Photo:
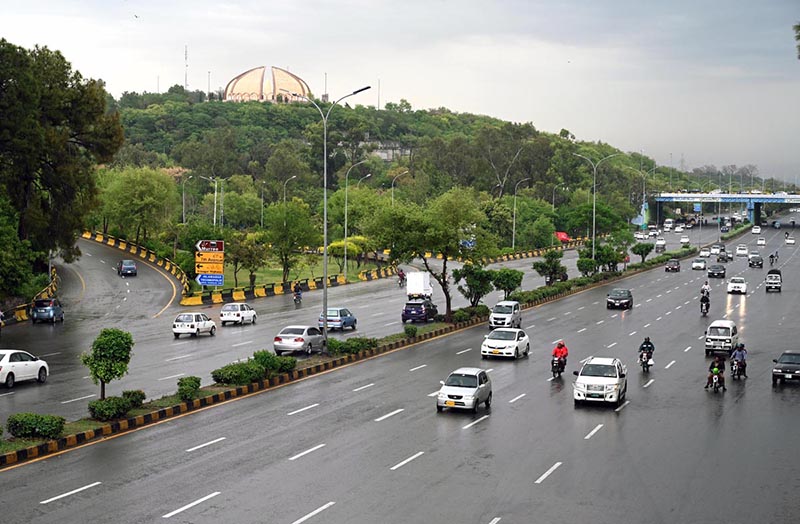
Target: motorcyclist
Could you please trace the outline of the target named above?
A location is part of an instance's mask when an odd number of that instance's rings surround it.
[[[406,275],[402,268],[398,268],[397,273],[398,278],[399,280],[399,284],[402,285],[404,284],[406,279]]]
[[[701,295],[710,295],[711,288],[707,279],[701,288]]]
[[[717,354],[709,367],[709,374],[707,378],[707,383],[705,386],[706,389],[711,387],[713,379],[715,369],[718,370],[717,374],[718,374],[720,383],[724,392],[727,389],[725,385],[724,374],[725,367],[724,360]]]
[[[742,373],[746,379],[748,377],[746,371],[747,366],[746,361],[747,351],[743,343],[739,343],[731,355],[731,359],[738,362],[738,365],[742,368]]]
[[[710,295],[703,293],[700,299],[701,305],[701,313],[704,309],[706,313],[707,311],[708,313],[710,306]]]
[[[653,355],[655,350],[655,345],[651,341],[649,336],[646,336],[643,341],[639,347],[639,354],[641,359],[643,352],[649,352],[651,359]]]
[[[561,363],[561,368],[563,369],[566,367],[568,354],[568,349],[563,341],[559,341],[553,350],[551,355],[555,358],[558,358]]]
[[[775,255],[771,253],[769,256],[769,261],[771,267],[774,263],[775,259]]]
[[[298,300],[302,300],[302,288],[298,281],[296,282],[293,288],[293,297]]]

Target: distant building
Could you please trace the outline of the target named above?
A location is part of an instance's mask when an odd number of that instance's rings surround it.
[[[302,97],[293,96],[292,93],[311,98],[311,92],[306,82],[296,75],[285,70],[273,66],[269,69],[271,73],[270,78],[266,78],[267,66],[260,66],[247,71],[233,78],[226,86],[224,93],[224,100],[236,102],[255,101],[284,102],[301,101]]]

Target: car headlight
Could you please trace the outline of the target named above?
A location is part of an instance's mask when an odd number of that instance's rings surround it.
[[[439,393],[438,395],[438,399],[441,400],[445,400],[447,399],[447,395],[443,393]]]
[[[470,401],[474,400],[475,397],[472,395],[466,395],[462,398],[464,398],[464,400]]]
[[[584,384],[574,383],[573,385],[574,389],[581,391],[586,391],[586,385]]]
[[[611,384],[613,385],[606,385],[605,390],[606,388],[606,392],[611,392],[615,391],[620,387],[616,384]]]
[[[773,373],[781,373],[781,370],[778,368],[773,368]]]

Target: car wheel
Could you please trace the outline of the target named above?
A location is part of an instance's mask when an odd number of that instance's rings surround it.
[[[442,412],[443,410],[443,406],[437,405],[436,408],[437,408],[437,412]]]
[[[772,378],[772,385],[775,386],[778,384],[778,378],[774,376]]]
[[[60,319],[60,322],[63,323],[64,323],[65,316],[63,314]]]
[[[525,348],[524,356],[526,357],[530,356],[529,355],[530,348],[529,345],[530,344],[526,345],[526,350]]]
[[[221,321],[221,326],[224,327],[226,326],[227,322],[225,321]]]
[[[257,315],[253,315],[251,320],[251,324],[255,324],[257,320]]]
[[[487,355],[483,354],[481,354],[481,358],[484,360],[488,359],[487,358]]]
[[[47,373],[46,369],[43,367],[39,370],[38,374],[37,381],[42,384],[46,382],[47,378]]]
[[[193,337],[197,337],[199,333],[199,329],[200,328],[196,329],[197,330],[190,335]]]
[[[283,352],[281,351],[275,350],[276,357],[277,356],[282,356]]]
[[[173,333],[175,339],[178,339],[180,337],[180,333]]]
[[[8,389],[14,388],[15,380],[13,373],[9,373],[6,378],[5,384]]]
[[[492,393],[490,393],[485,402],[485,405],[486,409],[490,409],[492,401]]]
[[[358,323],[355,321],[354,321],[351,327],[354,332],[357,328],[356,324]]]
[[[574,405],[576,408],[580,406],[580,403],[581,401],[577,399],[574,399]]]
[[[307,355],[311,355],[312,351],[312,346],[310,342],[306,350],[306,353]]]
[[[212,326],[209,332],[211,336],[215,336],[216,328],[215,326]]]
[[[474,402],[472,409],[472,413],[474,414],[478,412],[478,410],[480,402],[476,399]]]
[[[515,349],[514,358],[515,360],[519,358],[519,351],[518,347],[516,348]]]

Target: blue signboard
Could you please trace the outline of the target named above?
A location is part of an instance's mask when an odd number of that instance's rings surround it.
[[[698,213],[702,211],[702,204],[700,203],[694,203],[693,206],[694,212]]]
[[[196,276],[196,281],[200,284],[206,286],[224,286],[224,275],[220,274],[200,274]]]

